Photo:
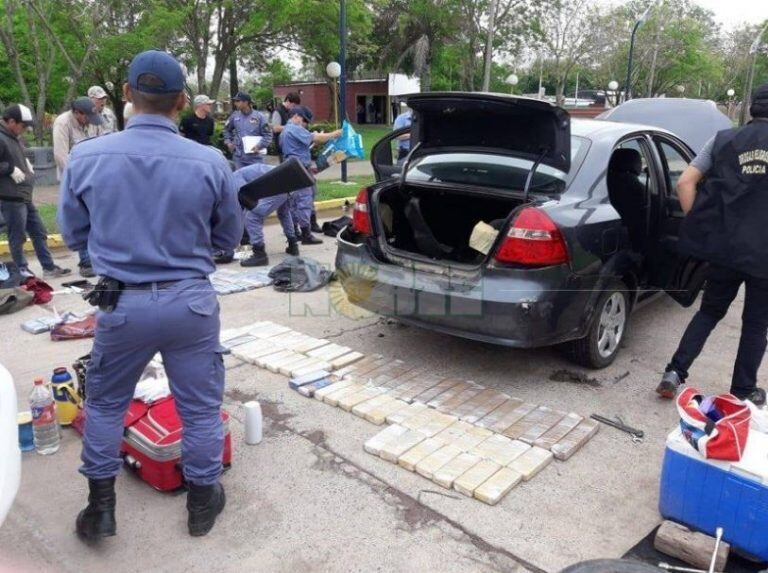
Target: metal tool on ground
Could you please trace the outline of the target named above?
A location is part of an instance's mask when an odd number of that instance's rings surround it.
[[[724,531],[722,527],[718,527],[716,530],[716,539],[715,546],[711,560],[709,569],[709,573],[714,573],[715,566],[718,555],[719,548],[723,535]]]
[[[681,573],[708,573],[708,571],[700,569],[680,567],[674,566],[664,562],[658,564],[659,568],[667,571],[671,571]]]
[[[616,416],[615,419],[610,419],[597,414],[592,414],[591,418],[599,422],[617,429],[630,435],[631,435],[633,442],[642,442],[644,435],[644,431],[632,427],[624,423],[620,417]]]

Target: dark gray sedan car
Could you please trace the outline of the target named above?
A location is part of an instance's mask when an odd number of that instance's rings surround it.
[[[427,329],[486,342],[522,348],[561,345],[576,362],[595,369],[609,365],[615,358],[626,332],[631,311],[642,301],[664,289],[683,305],[691,305],[703,283],[703,264],[676,255],[677,233],[683,214],[676,195],[676,181],[699,147],[663,129],[646,125],[572,119],[565,110],[539,100],[488,94],[431,93],[411,96],[407,101],[413,112],[411,151],[403,165],[393,165],[392,144],[401,131],[380,141],[371,154],[378,182],[358,193],[352,224],[338,235],[337,273],[350,300],[360,307]]]

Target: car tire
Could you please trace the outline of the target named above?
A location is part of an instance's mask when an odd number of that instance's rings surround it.
[[[627,334],[631,306],[631,300],[627,286],[623,282],[617,281],[601,294],[596,305],[596,311],[587,335],[583,338],[566,343],[563,347],[567,356],[576,363],[582,366],[593,369],[602,369],[613,363]]]
[[[561,573],[658,573],[661,569],[643,563],[624,560],[605,560],[603,559],[584,562],[569,567],[561,571]]]

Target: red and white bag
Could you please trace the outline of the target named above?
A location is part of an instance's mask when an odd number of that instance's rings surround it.
[[[694,448],[707,458],[728,461],[740,461],[747,443],[750,429],[751,412],[746,403],[732,395],[726,394],[709,397],[705,397],[694,388],[687,388],[677,397],[677,407],[681,418],[680,424],[683,435]]]

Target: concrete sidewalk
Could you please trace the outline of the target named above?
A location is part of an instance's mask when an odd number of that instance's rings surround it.
[[[83,545],[74,536],[74,518],[86,500],[86,482],[77,472],[80,443],[74,432],[65,429],[62,449],[52,457],[24,454],[22,487],[6,524],[0,530],[0,563],[13,571],[106,571],[117,573],[154,569],[162,571],[555,571],[583,559],[621,556],[662,520],[657,512],[659,472],[665,437],[678,419],[673,404],[658,400],[652,391],[691,313],[665,298],[635,313],[631,333],[616,364],[600,372],[585,372],[574,367],[553,350],[513,350],[440,335],[376,318],[353,320],[334,312],[329,301],[338,295],[332,289],[288,296],[267,288],[220,298],[225,329],[267,319],[359,350],[426,365],[436,373],[469,379],[536,403],[583,414],[620,415],[627,423],[646,430],[646,442],[637,445],[626,435],[605,427],[583,450],[566,463],[554,463],[533,481],[517,487],[494,508],[442,489],[419,476],[363,452],[363,442],[381,429],[352,415],[289,391],[286,378],[228,359],[226,401],[233,418],[234,463],[223,479],[229,504],[210,536],[195,540],[186,535],[184,496],[159,494],[125,471],[118,480],[118,535],[94,549]],[[67,365],[90,349],[90,341],[53,342],[45,335],[33,336],[20,330],[20,322],[46,313],[43,308],[30,308],[0,320],[0,357],[15,379],[22,407],[35,377],[49,377],[55,366]],[[727,389],[739,335],[741,296],[692,371],[692,384],[709,394]],[[265,438],[261,446],[244,445],[241,402],[259,399],[265,412]],[[303,254],[331,264],[335,251],[334,241],[327,239],[322,246],[301,248]],[[267,250],[274,263],[283,258],[279,227],[267,228]],[[61,295],[55,301],[58,310],[84,305],[78,298]],[[66,254],[59,262],[74,267],[76,258]],[[562,371],[572,374],[573,382],[563,381]]]

